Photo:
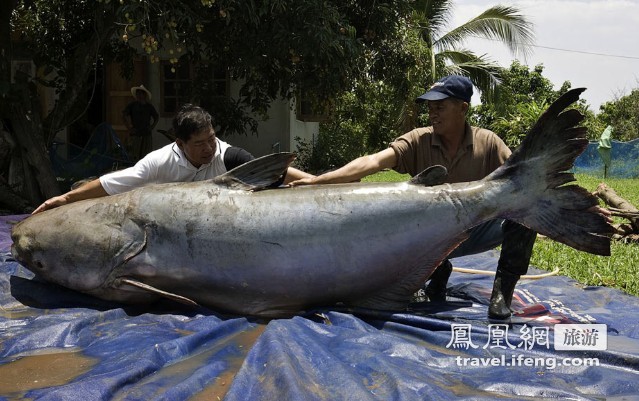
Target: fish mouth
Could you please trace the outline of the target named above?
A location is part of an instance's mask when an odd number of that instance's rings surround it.
[[[28,249],[28,247],[24,247],[20,246],[14,242],[11,246],[11,252],[12,258],[22,265],[30,270],[34,273],[42,272],[45,268],[41,261],[33,257],[33,252]]]
[[[10,252],[13,259],[18,262],[21,263],[23,262],[22,258],[20,257],[14,242],[14,244],[11,245]]]

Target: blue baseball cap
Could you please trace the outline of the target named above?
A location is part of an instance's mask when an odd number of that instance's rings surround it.
[[[429,100],[441,100],[449,97],[453,97],[464,101],[470,103],[473,92],[473,84],[467,77],[456,75],[450,75],[439,80],[432,85],[427,92],[417,98],[415,102],[420,103]]]

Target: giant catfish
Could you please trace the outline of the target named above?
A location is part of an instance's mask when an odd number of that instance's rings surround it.
[[[585,128],[575,127],[584,117],[575,109],[565,110],[584,89],[573,89],[562,96],[540,117],[523,142],[504,165],[480,181],[442,185],[446,170],[440,166],[432,167],[405,183],[354,183],[267,189],[280,177],[294,157],[290,154],[276,154],[257,159],[209,181],[152,185],[118,195],[78,202],[31,216],[12,228],[13,254],[17,260],[45,280],[104,299],[133,303],[149,302],[161,296],[192,302],[226,313],[269,317],[288,316],[311,308],[339,304],[390,310],[406,308],[411,296],[449,253],[467,237],[466,230],[490,219],[505,218],[520,222],[536,231],[579,250],[609,256],[611,227],[604,216],[589,210],[599,202],[583,188],[567,184],[575,179],[567,171],[588,143]]]

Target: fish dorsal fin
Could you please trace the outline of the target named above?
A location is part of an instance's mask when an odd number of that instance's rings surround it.
[[[263,189],[282,181],[290,164],[295,158],[295,154],[288,152],[281,152],[268,155],[257,158],[239,166],[213,179],[216,184],[230,188],[236,189],[255,190]]]
[[[428,168],[416,176],[412,178],[409,182],[410,184],[426,186],[431,186],[440,185],[444,183],[448,175],[447,170],[444,166],[439,165],[435,165]]]
[[[160,296],[166,298],[170,299],[183,304],[195,307],[199,306],[196,302],[188,298],[175,294],[158,289],[154,287],[130,278],[122,277],[118,279],[119,285],[124,284],[132,286],[149,292]]]

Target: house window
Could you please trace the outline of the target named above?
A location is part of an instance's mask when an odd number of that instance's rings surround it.
[[[182,63],[175,65],[168,62],[162,62],[162,116],[171,116],[175,114],[183,104],[190,102],[192,89],[191,85],[192,81],[192,70],[189,63]]]
[[[226,68],[204,63],[200,63],[195,67],[197,80],[201,83],[195,91],[196,96],[200,105],[205,109],[211,111],[215,109],[215,104],[229,97],[230,87],[230,81]]]
[[[228,97],[230,85],[228,75],[225,68],[214,67],[207,63],[180,63],[176,65],[166,62],[162,62],[162,116],[170,117],[177,113],[181,106],[186,103],[198,104],[207,110],[211,110],[211,106],[220,99]]]
[[[328,107],[322,107],[314,104],[308,95],[303,89],[297,90],[296,99],[296,118],[301,121],[310,122],[321,122],[328,119]]]

